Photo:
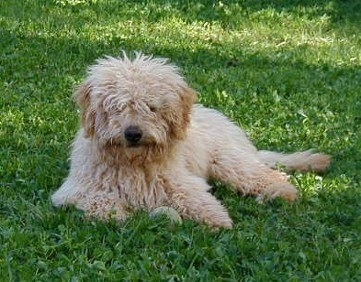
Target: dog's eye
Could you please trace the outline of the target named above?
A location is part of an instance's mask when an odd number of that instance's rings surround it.
[[[111,103],[109,104],[103,103],[103,107],[111,114],[119,115],[120,114],[125,110],[126,106],[125,104],[119,104],[121,103],[115,104],[117,103]]]
[[[150,111],[154,113],[158,110],[157,109],[155,106],[150,105],[148,106]]]

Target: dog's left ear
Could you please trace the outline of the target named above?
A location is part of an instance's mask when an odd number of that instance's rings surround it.
[[[190,120],[190,115],[192,107],[196,100],[196,93],[193,89],[188,86],[181,86],[178,93],[179,94],[180,104],[181,108],[178,113],[174,113],[177,115],[177,118],[174,118],[172,122],[172,135],[177,139],[182,139],[185,137],[187,128],[189,124]]]
[[[192,107],[196,100],[196,93],[193,89],[188,86],[181,88],[181,92],[180,97],[182,105],[183,111],[183,118],[186,124],[187,123],[188,124],[190,120],[190,114]]]

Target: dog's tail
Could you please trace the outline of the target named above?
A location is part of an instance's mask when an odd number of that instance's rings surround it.
[[[331,156],[326,154],[320,153],[314,153],[313,150],[309,150],[305,151],[292,153],[288,154],[264,150],[260,150],[257,155],[261,161],[271,168],[277,168],[278,165],[283,166],[288,170],[293,171],[308,171],[321,172],[326,170],[329,165],[331,160]]]

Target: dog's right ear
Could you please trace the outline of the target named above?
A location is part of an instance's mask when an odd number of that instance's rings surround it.
[[[89,81],[85,81],[78,87],[74,93],[73,97],[76,102],[79,106],[81,110],[81,122],[84,129],[85,129],[86,137],[89,137],[94,135],[95,122],[95,111],[91,108],[90,95],[90,94],[92,90],[92,86],[90,82]]]

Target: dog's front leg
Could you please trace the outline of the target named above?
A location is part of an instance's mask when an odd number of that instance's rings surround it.
[[[86,195],[83,195],[77,198],[77,195],[74,195],[74,198],[69,201],[74,202],[77,208],[84,210],[85,214],[89,217],[95,217],[100,218],[105,220],[114,219],[119,220],[123,220],[127,217],[127,212],[126,205],[115,195],[101,191],[100,191]]]
[[[203,222],[212,227],[219,228],[219,227],[230,228],[232,227],[232,221],[226,210],[216,198],[208,192],[209,186],[204,179],[192,176],[185,179],[183,178],[181,182],[175,181],[173,180],[170,188],[171,192],[170,198],[171,206],[177,210],[183,217],[195,220],[199,222]]]

